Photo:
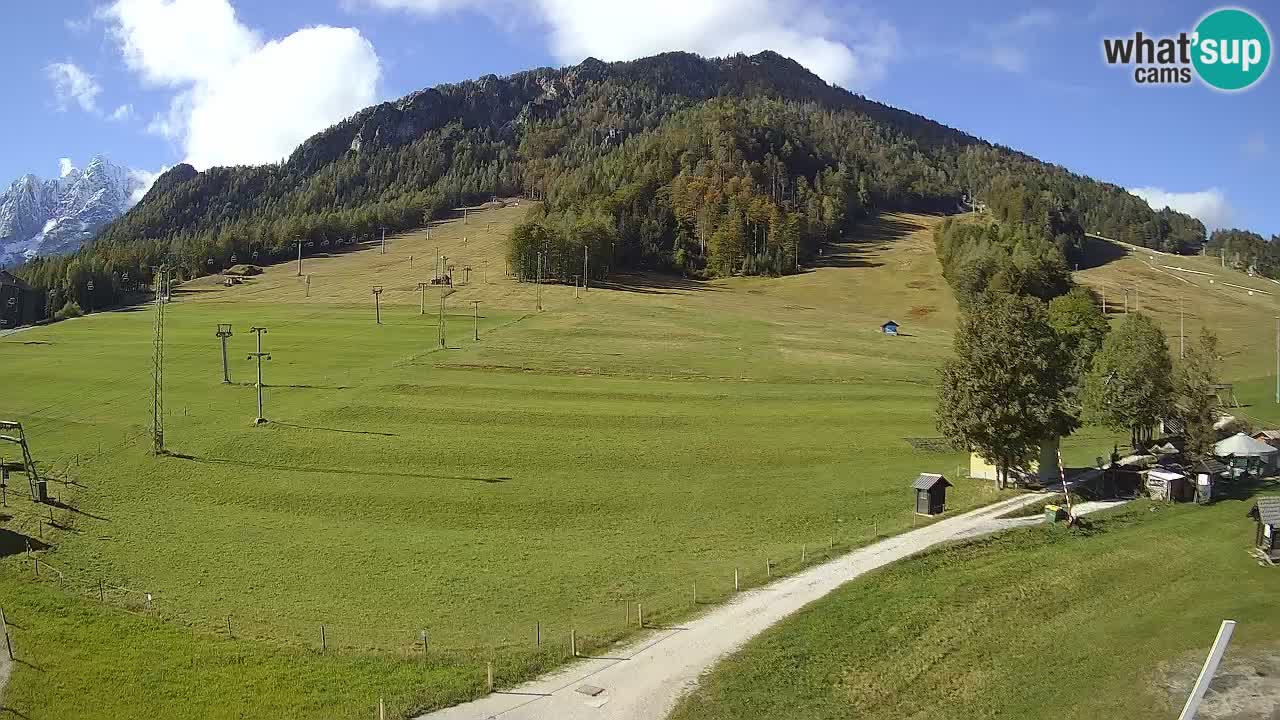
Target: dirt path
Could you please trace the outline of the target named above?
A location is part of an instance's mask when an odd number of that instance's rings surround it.
[[[1044,501],[1045,495],[1029,494],[1006,500],[890,538],[764,587],[740,593],[736,599],[681,626],[658,629],[632,644],[609,652],[609,657],[588,659],[527,684],[421,717],[430,720],[470,720],[496,718],[503,720],[662,720],[672,709],[676,701],[714,663],[778,621],[859,576],[945,542],[1007,529],[1010,524],[999,516]],[[602,691],[593,696],[579,691],[588,687]]]
[[[0,708],[4,708],[4,691],[10,675],[12,663],[8,660],[6,651],[0,648]]]

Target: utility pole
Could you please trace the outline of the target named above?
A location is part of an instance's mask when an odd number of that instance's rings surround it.
[[[381,324],[380,317],[380,296],[383,291],[383,286],[374,286],[372,290],[375,300],[376,323],[380,325]]]
[[[583,285],[584,291],[589,290],[588,273],[588,248],[584,243],[583,268]]]
[[[303,276],[303,264],[302,255],[303,241],[300,239],[296,241],[298,253],[297,258],[298,265],[297,274],[298,278]]]
[[[445,286],[440,284],[439,308],[438,315],[438,342],[441,349],[447,349],[446,334],[445,303]]]
[[[256,384],[257,394],[257,417],[254,424],[264,424],[268,421],[264,418],[263,405],[262,359],[271,360],[271,355],[262,351],[262,334],[267,333],[267,328],[254,326],[250,329],[256,336],[256,343],[257,351],[248,355],[247,359],[257,359],[257,380]]]
[[[223,369],[224,369],[224,384],[231,384],[229,369],[227,351],[227,339],[232,336],[232,328],[231,324],[219,324],[216,335],[221,341]]]
[[[1179,309],[1180,331],[1179,335],[1180,345],[1180,359],[1185,359],[1185,322],[1183,297],[1180,293],[1179,298]]]
[[[420,316],[425,314],[425,292],[430,283],[420,282],[416,285],[421,292],[420,307]]]
[[[479,341],[478,326],[478,306],[481,301],[477,300],[471,300],[470,303],[473,304],[473,318],[474,340]]]
[[[165,295],[160,291],[167,287],[167,267],[162,265],[158,268],[156,300],[153,340],[153,416],[152,420],[153,440],[153,454],[160,455],[165,454],[163,422],[164,411],[163,400],[164,329]]]

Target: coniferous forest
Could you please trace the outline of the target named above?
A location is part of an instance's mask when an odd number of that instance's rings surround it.
[[[680,52],[608,65],[590,58],[579,65],[443,85],[371,107],[307,140],[282,164],[208,169],[177,165],[162,176],[140,203],[75,255],[34,260],[17,272],[49,295],[49,313],[70,305],[106,307],[151,279],[153,267],[167,263],[181,279],[218,271],[236,262],[264,264],[293,257],[300,239],[311,253],[335,244],[415,227],[463,205],[519,194],[544,203],[512,236],[512,271],[530,277],[537,252],[546,252],[545,276],[568,279],[586,251],[595,270],[652,269],[698,276],[790,273],[817,254],[819,246],[851,230],[868,215],[883,210],[958,212],[966,195],[986,202],[1000,226],[952,238],[947,253],[968,256],[960,242],[1019,249],[1000,282],[1030,283],[1034,294],[1058,295],[1069,257],[1081,247],[1085,230],[1170,252],[1198,252],[1206,240],[1203,224],[1179,212],[1155,210],[1125,191],[830,85],[787,58],[766,52],[711,60]],[[971,261],[965,283],[984,283],[1000,270]]]

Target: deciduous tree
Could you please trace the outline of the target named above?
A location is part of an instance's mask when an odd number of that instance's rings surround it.
[[[1148,316],[1135,312],[1129,314],[1107,337],[1094,357],[1091,368],[1085,379],[1082,396],[1086,419],[1112,429],[1131,432],[1131,444],[1136,450],[1150,443],[1153,429],[1160,419],[1169,415],[1173,408],[1172,363],[1163,332]]]
[[[1034,457],[1045,440],[1066,435],[1079,425],[1067,406],[1067,390],[1071,383],[1071,358],[1063,350],[1061,339],[1050,324],[1044,304],[1031,297],[997,293],[961,317],[955,340],[955,356],[943,364],[938,398],[937,427],[956,446],[977,452],[997,467],[996,487],[1005,487],[1010,469],[1024,466]]]

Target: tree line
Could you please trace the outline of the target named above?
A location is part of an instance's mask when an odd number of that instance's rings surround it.
[[[899,209],[952,212],[965,195],[985,199],[1000,222],[1013,227],[1047,225],[1046,239],[1069,255],[1077,228],[1064,222],[1162,250],[1195,251],[1204,240],[1203,226],[1181,214],[1153,210],[1125,191],[832,86],[785,57],[770,52],[710,60],[680,52],[608,65],[590,58],[577,66],[443,85],[366,109],[309,139],[281,164],[196,170],[181,164],[163,175],[140,203],[73,256],[35,260],[17,272],[52,295],[49,307],[111,305],[164,262],[182,279],[225,268],[234,258],[264,263],[289,259],[300,239],[318,248],[339,239],[369,239],[381,228],[402,231],[464,204],[517,194],[542,200],[546,209],[517,234],[545,245],[557,265],[544,271],[567,277],[586,245],[592,269],[657,269],[699,276],[790,273],[813,258],[822,244],[840,238],[873,212]],[[1040,257],[1048,249],[1003,236],[992,241]],[[524,273],[528,249],[513,248],[513,266]]]

